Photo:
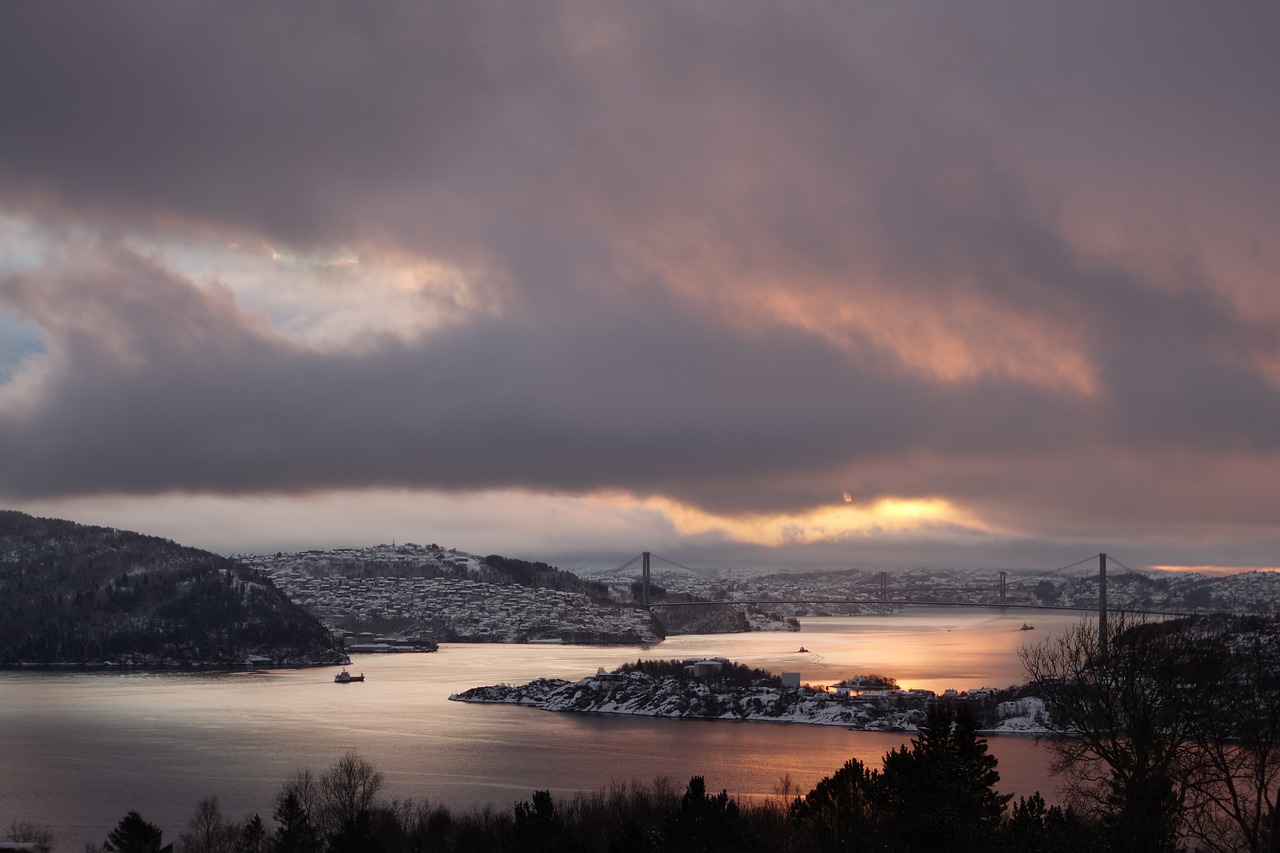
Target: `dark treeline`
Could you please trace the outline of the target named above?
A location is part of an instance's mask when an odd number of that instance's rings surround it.
[[[614,669],[613,673],[622,674],[632,672],[640,672],[655,678],[671,677],[684,681],[712,682],[720,686],[737,687],[749,687],[753,685],[769,685],[777,687],[781,685],[781,678],[773,673],[734,662],[725,662],[716,674],[708,678],[695,677],[685,671],[685,661],[674,659],[638,659],[633,663],[626,663]]]
[[[586,580],[577,575],[542,562],[534,562],[494,555],[488,555],[483,560],[482,579],[497,583],[512,583],[532,588],[546,588],[566,592],[582,593],[596,603],[612,604],[607,587],[599,582]]]
[[[1043,691],[1049,735],[1044,741],[1054,753],[1053,771],[1064,779],[1068,796],[1079,808],[1097,816],[1105,833],[1137,851],[1193,850],[1232,853],[1280,850],[1277,799],[1280,782],[1280,622],[1271,617],[1208,616],[1163,621],[1112,613],[1105,638],[1088,622],[1049,642],[1022,650],[1027,679]]]

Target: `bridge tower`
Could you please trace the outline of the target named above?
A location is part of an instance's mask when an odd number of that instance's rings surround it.
[[[1007,571],[999,571],[999,603],[1002,608],[1006,606],[1007,578]]]
[[[1107,582],[1106,572],[1107,564],[1107,557],[1106,553],[1099,553],[1099,600],[1098,629],[1099,633],[1098,646],[1100,655],[1105,657],[1108,653],[1107,606],[1106,596]]]
[[[887,599],[888,571],[880,571],[880,598],[882,603],[888,600]]]
[[[646,607],[650,606],[650,574],[651,566],[650,559],[651,555],[649,551],[642,551],[642,605]]]

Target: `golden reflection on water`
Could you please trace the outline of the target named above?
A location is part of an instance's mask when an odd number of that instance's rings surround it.
[[[875,673],[895,678],[903,688],[921,688],[937,691],[1010,686],[1024,681],[1018,651],[1025,644],[1042,642],[1087,617],[1074,612],[928,608],[920,607],[892,616],[837,617],[802,619],[803,631],[796,633],[674,637],[646,652],[647,657],[676,657],[718,655],[774,672],[798,671],[804,683],[830,684],[852,675]],[[1024,624],[1032,625],[1033,630],[1021,630]]]
[[[804,791],[854,756],[873,766],[909,735],[847,731],[839,727],[653,719],[600,715],[555,714],[524,707],[470,705],[446,701],[449,694],[482,684],[521,683],[540,677],[580,678],[639,658],[723,657],[774,671],[798,671],[805,682],[821,684],[872,671],[897,678],[902,686],[940,690],[1009,685],[1022,680],[1016,649],[1080,621],[1076,615],[964,610],[922,609],[891,617],[803,619],[803,632],[674,637],[648,649],[595,646],[446,644],[434,655],[355,656],[351,670],[368,675],[364,684],[335,685],[336,668],[230,673],[68,673],[0,672],[0,799],[8,813],[58,827],[61,848],[78,849],[84,841],[97,841],[127,810],[138,809],[176,838],[200,798],[217,794],[228,815],[269,814],[279,785],[301,766],[321,771],[349,749],[365,755],[387,774],[387,794],[467,809],[491,804],[502,809],[540,788],[562,797],[623,781],[668,776],[681,787],[693,773],[706,776],[708,787],[748,798],[768,797],[785,773]],[[1006,792],[1053,794],[1045,754],[1026,738],[993,738]],[[1023,620],[1035,623],[1035,631],[1020,631]]]

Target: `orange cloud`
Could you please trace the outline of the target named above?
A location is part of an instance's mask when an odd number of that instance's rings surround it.
[[[748,513],[732,515],[714,513],[666,498],[653,498],[643,501],[644,506],[658,511],[670,520],[680,536],[718,534],[734,541],[767,547],[779,547],[838,541],[875,534],[924,533],[934,530],[959,527],[971,530],[987,530],[986,526],[974,516],[944,499],[883,497],[871,502],[855,504],[848,495],[842,505],[816,507],[806,511],[793,513]]]
[[[1232,575],[1253,572],[1280,572],[1280,567],[1254,567],[1199,565],[1152,565],[1153,570],[1181,573],[1195,573],[1209,575]]]

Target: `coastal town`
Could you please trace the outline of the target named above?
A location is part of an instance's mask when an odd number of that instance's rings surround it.
[[[659,642],[667,633],[799,629],[795,617],[894,613],[911,604],[942,603],[976,606],[1042,607],[1090,610],[1099,602],[1096,566],[1084,566],[1069,574],[923,569],[892,572],[852,569],[822,571],[706,570],[667,567],[653,572],[651,600],[660,606],[648,610],[638,606],[638,581],[630,575],[587,569],[570,572],[539,564],[475,555],[435,545],[395,544],[237,557],[332,629],[361,644],[391,638],[403,641],[607,643],[637,645]],[[1280,574],[1257,572],[1220,576],[1113,568],[1108,591],[1111,608],[1172,613],[1271,613],[1280,609]],[[677,624],[678,603],[724,602],[718,620],[709,619],[712,607],[690,606],[703,620],[687,627]]]
[[[904,604],[937,603],[979,606],[1040,607],[1091,610],[1098,606],[1097,560],[1063,573],[1008,570],[908,569],[889,572],[867,569],[836,569],[815,571],[746,569],[695,571],[670,567],[654,573],[654,581],[665,593],[719,601],[750,601],[777,613],[795,616],[834,616],[897,612]],[[1174,613],[1269,613],[1280,611],[1280,572],[1254,571],[1223,575],[1152,570],[1135,572],[1113,562],[1108,579],[1108,598],[1112,609]],[[610,584],[621,595],[629,579],[618,579],[609,574],[583,570],[584,578]]]
[[[649,614],[640,608],[598,604],[585,593],[482,579],[493,575],[483,558],[434,546],[401,545],[356,549],[315,550],[292,554],[241,558],[264,575],[289,596],[334,629],[400,637],[419,635],[440,641],[467,642],[556,642],[644,644],[660,640]]]

